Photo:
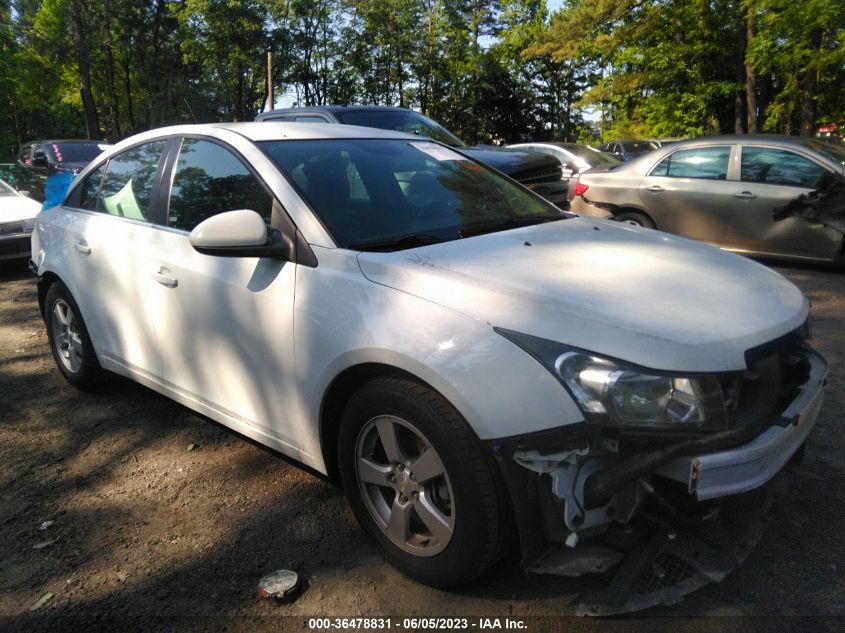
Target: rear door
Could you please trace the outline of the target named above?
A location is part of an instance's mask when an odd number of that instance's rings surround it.
[[[268,224],[279,228],[283,211],[259,176],[233,147],[213,138],[183,138],[173,168],[166,216],[151,245],[151,273],[156,279],[157,332],[162,354],[165,383],[185,402],[219,419],[226,418],[228,425],[296,457],[300,438],[309,434],[297,427],[296,398],[290,395],[295,387],[293,336],[293,308],[297,264],[279,259],[211,256],[198,253],[190,244],[189,233],[197,224],[217,213],[248,208],[259,213]]]
[[[62,212],[68,265],[74,270],[67,278],[73,282],[70,289],[79,305],[100,360],[109,369],[154,378],[160,376],[161,368],[151,310],[155,285],[149,274],[150,241],[155,231],[153,221],[161,210],[156,199],[166,140],[156,140],[126,149],[89,174],[71,194]]]
[[[842,234],[835,230],[821,225],[811,225],[804,218],[789,217],[775,222],[773,211],[799,196],[817,189],[825,175],[830,174],[829,170],[808,156],[795,151],[759,144],[744,144],[741,149],[740,167],[740,181],[735,189],[732,205],[732,218],[729,245],[742,250],[823,258],[827,259],[835,256],[842,244]]]
[[[639,187],[639,198],[643,206],[661,230],[719,245],[724,244],[728,234],[732,196],[736,189],[736,183],[730,181],[731,155],[735,147],[727,145],[709,146],[680,149],[663,158],[641,181]]]

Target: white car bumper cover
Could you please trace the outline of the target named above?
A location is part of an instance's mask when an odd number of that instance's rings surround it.
[[[700,455],[678,457],[661,467],[657,473],[670,479],[688,484],[689,492],[699,500],[706,500],[750,491],[763,485],[779,472],[805,441],[816,422],[823,401],[823,388],[827,373],[827,362],[818,354],[811,350],[808,357],[811,365],[810,377],[797,396],[784,411],[781,417],[782,422],[776,423],[747,444],[728,450]]]

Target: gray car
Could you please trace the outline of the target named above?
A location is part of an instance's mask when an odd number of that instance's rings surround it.
[[[811,138],[767,135],[710,137],[680,142],[654,151],[628,163],[606,169],[594,169],[580,176],[572,192],[571,209],[578,214],[621,220],[699,240],[739,253],[797,260],[841,263],[845,260],[842,231],[820,222],[809,222],[800,216],[776,220],[772,212],[845,176],[845,147]]]

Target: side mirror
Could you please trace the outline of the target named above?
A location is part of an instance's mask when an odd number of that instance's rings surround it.
[[[36,167],[47,167],[48,165],[47,157],[43,155],[33,157],[31,164]]]
[[[245,209],[225,212],[212,216],[199,224],[190,232],[189,240],[194,249],[203,254],[215,256],[240,257],[271,257],[292,260],[294,253],[293,242],[276,229],[268,229],[263,218],[254,211]]]

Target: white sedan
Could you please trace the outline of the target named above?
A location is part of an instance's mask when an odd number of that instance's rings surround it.
[[[661,495],[650,516],[683,497],[678,510],[764,485],[801,448],[818,415],[827,363],[807,345],[808,301],[792,283],[761,265],[699,243],[631,226],[565,214],[533,193],[452,148],[411,135],[367,128],[283,123],[242,123],[164,128],[129,138],[103,154],[78,175],[62,205],[41,212],[32,244],[41,306],[57,366],[68,381],[82,389],[96,386],[105,370],[122,374],[342,482],[359,522],[399,570],[438,587],[465,584],[518,544],[525,565],[566,542],[568,557],[593,554],[581,544],[640,518],[652,495]]]
[[[34,200],[21,194],[4,181],[0,179],[0,260],[25,259],[30,256],[31,235],[35,224],[35,217],[41,209],[41,204]]]

